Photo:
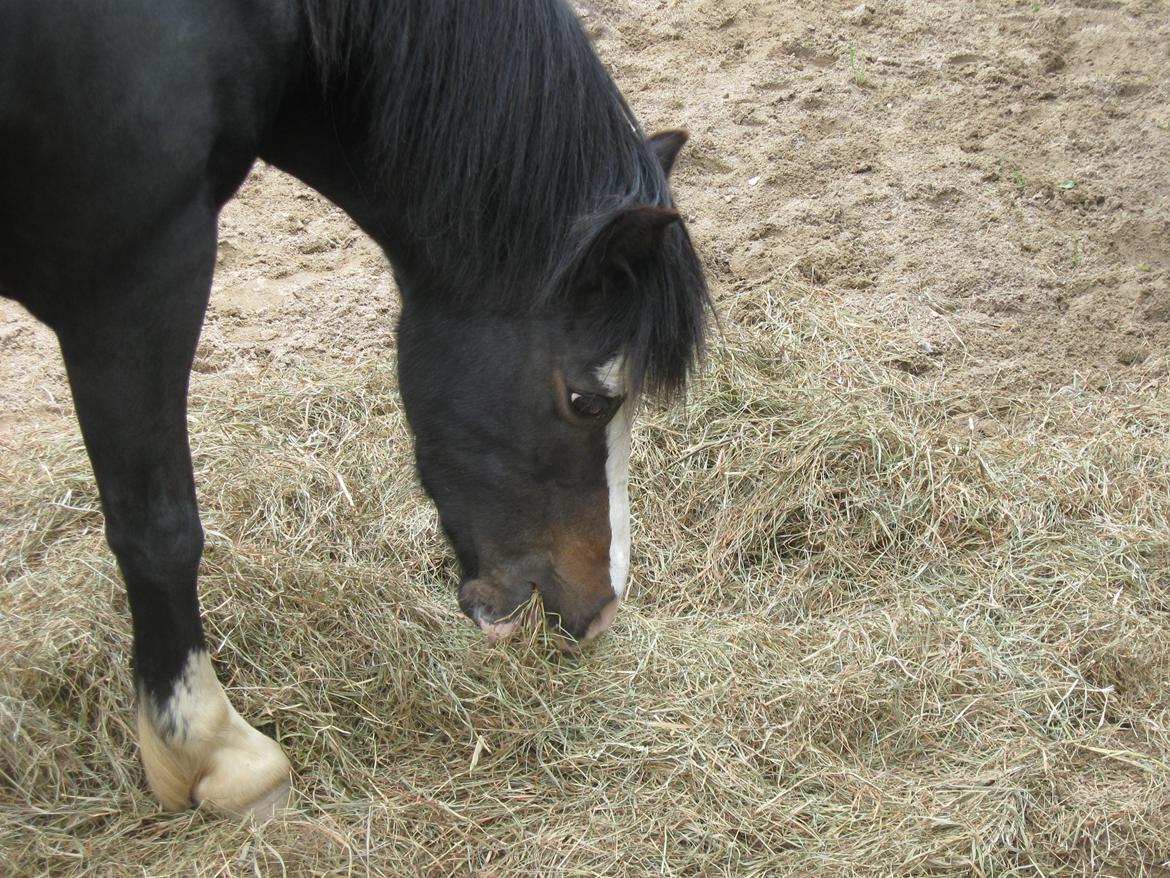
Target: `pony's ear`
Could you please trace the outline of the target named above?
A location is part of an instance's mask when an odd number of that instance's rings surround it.
[[[680,214],[674,208],[639,207],[627,210],[612,221],[604,233],[606,261],[613,263],[635,264],[651,252],[667,228],[681,220]]]
[[[638,207],[624,210],[604,228],[591,245],[578,274],[578,285],[587,286],[601,285],[605,279],[627,274],[651,254],[666,230],[682,218],[674,208]]]
[[[680,129],[661,131],[649,137],[648,142],[658,159],[665,173],[669,175],[679,153],[689,138],[688,132]]]

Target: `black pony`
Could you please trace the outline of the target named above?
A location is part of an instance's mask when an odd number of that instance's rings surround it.
[[[281,748],[236,715],[211,670],[199,616],[195,577],[203,543],[186,428],[187,382],[213,275],[217,216],[258,156],[296,176],[339,204],[387,253],[402,291],[399,381],[415,440],[418,468],[464,571],[459,604],[491,637],[510,634],[516,610],[537,590],[553,628],[569,643],[590,640],[614,619],[628,567],[627,468],[631,411],[639,394],[679,390],[701,344],[708,299],[701,269],[668,191],[667,174],[686,136],[677,130],[646,139],[562,0],[7,0],[0,7],[0,293],[18,300],[57,333],[102,501],[108,539],[126,581],[133,620],[140,742],[149,785],[166,808],[206,801],[232,811],[271,811],[288,797],[290,770]]]

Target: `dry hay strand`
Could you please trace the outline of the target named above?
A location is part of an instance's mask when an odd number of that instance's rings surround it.
[[[945,373],[903,369],[906,322],[858,323],[831,297],[795,286],[731,294],[722,301],[724,335],[687,406],[645,412],[636,431],[633,480],[635,552],[631,594],[611,632],[580,656],[564,656],[534,627],[513,643],[490,646],[456,610],[457,572],[410,470],[410,448],[389,365],[327,374],[271,373],[259,381],[196,376],[190,420],[207,538],[201,589],[216,666],[242,714],[281,741],[299,771],[296,809],[263,827],[202,813],[160,814],[144,791],[131,732],[128,617],[83,451],[72,431],[2,462],[0,639],[7,655],[0,678],[0,847],[13,874],[94,875],[396,874],[415,875],[1170,875],[1170,397],[1165,386],[1099,396],[1075,387],[1027,400],[998,399],[947,386]]]

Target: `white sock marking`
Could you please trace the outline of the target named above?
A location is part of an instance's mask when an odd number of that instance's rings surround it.
[[[208,803],[232,813],[249,813],[268,817],[288,804],[290,765],[277,743],[248,725],[233,708],[219,683],[205,650],[193,651],[166,704],[157,707],[145,693],[140,693],[139,716],[140,749],[149,785],[165,808],[175,810],[188,807],[193,801]]]

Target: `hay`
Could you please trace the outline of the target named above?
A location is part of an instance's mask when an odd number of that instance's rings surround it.
[[[829,297],[800,287],[773,287],[723,298],[724,340],[686,408],[645,413],[636,432],[633,481],[635,554],[630,598],[610,633],[582,656],[562,656],[540,635],[492,647],[458,613],[453,594],[458,575],[411,473],[409,445],[389,363],[344,373],[266,374],[261,381],[196,376],[191,421],[207,540],[201,588],[217,669],[243,715],[282,741],[299,773],[297,810],[265,827],[199,813],[159,814],[144,791],[133,741],[128,616],[83,452],[73,431],[3,461],[0,488],[0,643],[0,850],[13,874],[94,875],[416,874],[431,875],[1170,875],[1170,404],[1166,387],[1100,396],[1075,388],[1026,401],[989,398],[907,373],[903,320],[861,325]]]

